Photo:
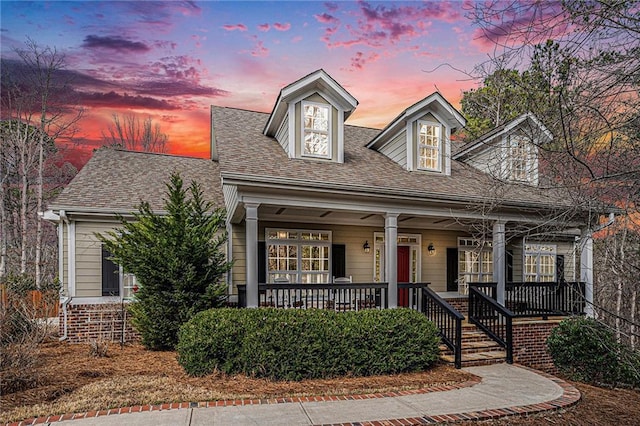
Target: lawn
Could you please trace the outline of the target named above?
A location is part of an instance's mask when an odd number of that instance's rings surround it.
[[[89,346],[53,342],[43,344],[41,362],[34,372],[38,378],[38,387],[21,392],[2,395],[0,399],[0,423],[19,420],[41,415],[88,411],[108,408],[169,402],[248,398],[269,398],[291,396],[330,395],[368,393],[422,388],[439,385],[461,383],[473,378],[470,374],[445,366],[437,366],[427,372],[386,376],[359,378],[348,377],[328,380],[308,380],[300,382],[274,382],[266,380],[216,374],[201,378],[193,378],[186,375],[178,364],[175,352],[150,352],[137,345],[127,345],[123,348],[116,344],[109,345],[106,357],[95,358],[89,354]],[[577,405],[567,410],[524,418],[510,418],[479,423],[501,425],[602,425],[606,424],[637,425],[640,418],[640,390],[606,389],[572,382],[582,392],[583,400]]]

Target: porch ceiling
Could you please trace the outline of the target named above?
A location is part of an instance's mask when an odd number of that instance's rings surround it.
[[[315,223],[379,227],[384,228],[384,218],[382,214],[375,212],[338,210],[332,209],[320,209],[271,205],[262,205],[258,208],[258,221],[286,222]],[[423,217],[412,215],[405,215],[401,214],[398,218],[398,228],[465,230],[463,226],[454,219],[445,217]]]

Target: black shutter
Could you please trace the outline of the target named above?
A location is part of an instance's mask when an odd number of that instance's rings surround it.
[[[346,277],[346,246],[343,244],[332,244],[332,273],[333,277]]]
[[[505,264],[506,272],[506,281],[510,283],[514,282],[513,281],[513,250],[506,250],[506,260]]]
[[[267,283],[266,276],[267,271],[266,266],[266,259],[267,255],[266,250],[266,243],[263,241],[258,241],[258,283]]]
[[[119,266],[107,258],[111,257],[111,253],[102,245],[102,296],[119,296],[120,285],[119,280]]]
[[[447,291],[451,291],[458,292],[458,284],[457,282],[459,273],[458,268],[458,248],[446,248],[446,261]]]
[[[563,255],[557,255],[556,258],[556,270],[557,282],[560,283],[564,283],[565,281],[564,273],[565,271],[565,256]]]

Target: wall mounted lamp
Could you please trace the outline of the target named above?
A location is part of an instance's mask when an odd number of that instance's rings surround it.
[[[364,254],[365,253],[370,253],[370,246],[368,242],[368,239],[363,245]]]
[[[433,243],[430,243],[427,248],[428,254],[431,256],[435,255],[436,251],[435,247]]]

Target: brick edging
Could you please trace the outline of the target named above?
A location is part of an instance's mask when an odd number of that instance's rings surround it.
[[[329,426],[371,426],[404,425],[410,426],[415,425],[425,425],[441,423],[455,423],[465,421],[476,421],[494,419],[511,416],[525,416],[547,411],[555,411],[573,406],[579,402],[581,398],[581,394],[577,388],[561,379],[550,374],[521,365],[517,365],[518,367],[535,373],[554,382],[562,388],[563,394],[559,397],[552,400],[540,403],[478,411],[408,418],[390,419],[352,423],[341,423]]]
[[[59,415],[53,415],[27,419],[19,422],[7,423],[6,426],[25,426],[57,422],[70,420],[91,418],[110,415],[134,413],[139,412],[160,411],[178,409],[201,408],[253,405],[312,402],[321,402],[386,398],[455,390],[473,386],[481,382],[481,378],[477,376],[467,381],[450,385],[441,385],[418,389],[377,393],[327,396],[294,397],[258,399],[235,399],[200,402],[192,402],[170,403],[151,405],[134,406],[104,410],[79,413],[71,413]]]

